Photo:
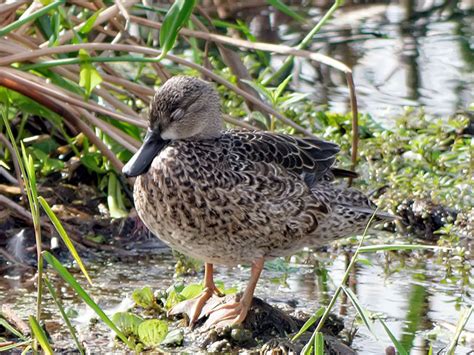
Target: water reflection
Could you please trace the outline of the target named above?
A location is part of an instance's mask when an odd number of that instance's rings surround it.
[[[464,305],[472,303],[469,287],[462,291],[460,285],[455,283],[443,285],[439,281],[445,277],[445,266],[436,264],[428,254],[392,259],[380,254],[368,256],[371,266],[359,264],[351,276],[349,285],[362,303],[369,311],[384,316],[387,324],[400,342],[414,354],[425,354],[427,350],[426,334],[438,326],[451,329],[434,341],[434,353],[445,347],[461,314],[455,304],[460,302]],[[342,252],[336,253],[332,252],[327,254],[314,254],[308,259],[302,258],[285,270],[269,265],[263,274],[257,290],[257,295],[272,303],[296,304],[296,309],[310,312],[328,303],[341,280],[351,254]],[[136,288],[150,285],[155,289],[165,289],[172,283],[174,261],[170,253],[143,260],[118,261],[88,265],[95,287],[89,288],[93,297],[105,309],[115,309]],[[10,305],[24,317],[34,312],[35,288],[27,279],[13,280],[3,277],[0,281],[0,298],[2,304]],[[380,324],[376,321],[374,329],[377,341],[362,324],[356,325],[359,329],[353,343],[354,348],[364,354],[380,354],[391,342]],[[72,307],[81,313],[82,319],[89,319],[92,315],[68,287],[57,278],[52,281],[67,307]],[[216,278],[225,282],[226,286],[244,286],[249,276],[249,268],[232,269],[219,267]],[[85,331],[86,342],[94,346],[110,346],[107,330],[101,328],[102,332]],[[350,302],[339,299],[336,310],[345,315],[346,327],[351,328],[356,313]],[[47,316],[59,322],[58,315],[50,299],[45,309]],[[59,347],[69,345],[64,333],[52,334]],[[200,282],[202,275],[186,278],[185,282]],[[466,328],[470,332],[474,332],[474,319],[470,319]],[[473,344],[458,347],[459,353],[466,353]],[[284,274],[288,275],[280,286],[274,280],[281,279]]]
[[[404,0],[399,3],[393,2],[389,4],[372,1],[368,4],[344,6],[336,15],[333,21],[323,28],[312,45],[312,49],[343,61],[353,69],[361,111],[369,113],[377,120],[386,122],[385,118],[399,114],[404,111],[404,106],[423,107],[428,114],[435,116],[447,116],[459,109],[466,109],[474,100],[474,3],[468,0],[442,3],[438,1]],[[298,82],[298,89],[311,93],[316,102],[328,105],[332,111],[349,112],[348,94],[344,75],[332,69],[304,61],[294,67],[300,71],[302,80]],[[239,16],[246,16],[258,39],[294,45],[309,29],[300,27],[283,16],[270,13],[263,8],[256,8],[251,11],[242,12]],[[273,55],[273,67],[279,67],[282,58]],[[322,13],[317,7],[308,10],[309,16]]]

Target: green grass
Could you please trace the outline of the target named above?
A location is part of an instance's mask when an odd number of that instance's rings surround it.
[[[15,20],[0,30],[0,37],[15,33],[26,41],[33,37],[45,39],[41,47],[32,48],[10,36],[3,49],[8,53],[0,59],[0,102],[3,106],[3,123],[0,133],[6,133],[14,148],[14,154],[5,151],[3,165],[8,167],[14,159],[18,163],[34,224],[38,271],[36,311],[30,320],[34,335],[33,350],[49,351],[49,345],[39,325],[43,319],[43,283],[47,286],[78,350],[83,351],[73,328],[62,307],[60,294],[55,293],[54,286],[44,273],[43,266],[45,259],[95,313],[132,350],[135,346],[93,300],[78,280],[51,254],[41,248],[43,239],[40,216],[43,210],[91,286],[92,281],[83,262],[61,223],[45,199],[39,195],[37,186],[46,175],[63,172],[67,162],[46,145],[26,145],[23,140],[37,134],[27,127],[30,120],[37,119],[48,126],[49,143],[55,147],[66,144],[84,167],[91,173],[107,200],[110,215],[118,218],[126,215],[128,206],[123,187],[117,175],[123,162],[127,161],[138,144],[145,124],[140,115],[144,115],[155,87],[163,82],[171,74],[209,75],[219,84],[217,88],[225,101],[224,113],[232,117],[232,125],[241,125],[289,133],[315,133],[342,146],[338,164],[346,168],[355,162],[348,153],[355,150],[354,137],[350,134],[359,118],[361,189],[388,185],[392,188],[377,200],[381,208],[394,210],[406,198],[429,198],[437,203],[468,212],[472,205],[471,192],[474,188],[474,182],[465,179],[473,173],[473,139],[458,133],[468,124],[467,119],[454,118],[429,120],[422,114],[410,112],[396,120],[394,128],[381,127],[369,117],[334,114],[316,109],[308,96],[291,90],[291,82],[300,74],[286,75],[296,56],[288,55],[282,66],[273,72],[269,67],[269,57],[278,49],[284,52],[289,48],[277,45],[268,49],[266,44],[258,43],[245,23],[239,19],[226,21],[209,18],[196,8],[197,1],[178,1],[166,8],[155,8],[136,4],[125,11],[118,9],[118,16],[125,19],[124,29],[116,28],[110,17],[103,23],[97,20],[106,15],[116,3],[108,2],[101,8],[90,9],[62,1],[43,2],[43,7],[21,18],[27,6],[18,9]],[[429,249],[441,256],[459,256],[459,270],[466,267],[466,253],[458,245],[460,231],[451,220],[440,231],[440,245],[401,244],[364,245],[366,233],[362,236],[341,283],[326,306],[319,308],[293,339],[298,337],[317,322],[316,328],[304,351],[322,353],[324,340],[321,330],[340,295],[346,293],[365,326],[371,331],[372,321],[356,296],[345,284],[354,265],[364,260],[359,257],[363,253],[406,251]],[[337,0],[293,50],[305,49],[343,3]],[[309,21],[279,0],[268,0],[269,4],[299,21]],[[463,329],[472,312],[472,306],[461,318],[449,350],[453,353]],[[408,351],[409,340],[398,342],[384,322],[380,321],[399,353]],[[107,45],[125,40],[138,51],[112,50]],[[158,41],[160,51],[156,51],[152,31],[161,25]],[[137,37],[129,37],[127,32],[135,21],[139,29]],[[31,344],[31,340],[16,334],[21,341],[13,346],[24,347]],[[222,42],[238,64],[225,60]],[[149,24],[143,10],[157,14],[157,20]],[[185,297],[181,288],[175,291],[170,303]],[[227,31],[237,31],[246,40],[238,42]],[[87,43],[105,47],[86,50],[78,47]],[[254,91],[238,89],[237,82],[247,83]],[[350,76],[342,62],[329,62]],[[207,30],[221,35],[222,43],[207,34]],[[63,98],[74,98],[66,112]],[[180,29],[193,30],[184,37],[179,33]],[[10,127],[15,120],[20,123],[15,127],[16,137]],[[100,37],[106,24],[108,35]],[[250,104],[254,107],[247,121]],[[417,156],[414,161],[404,156]],[[26,31],[22,33],[18,31],[23,25]],[[195,284],[186,291],[197,289]],[[306,52],[300,55],[309,60]]]

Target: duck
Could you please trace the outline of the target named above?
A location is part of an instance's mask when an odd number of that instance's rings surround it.
[[[166,81],[156,92],[150,104],[148,128],[142,145],[123,168],[125,177],[134,178],[133,199],[138,215],[147,228],[172,248],[186,255],[204,262],[203,292],[195,298],[179,303],[169,311],[170,315],[185,313],[192,325],[205,316],[207,326],[222,327],[241,324],[245,319],[251,306],[255,290],[265,261],[294,254],[303,249],[325,246],[337,239],[363,232],[373,214],[377,219],[390,218],[388,214],[376,210],[376,205],[362,192],[341,183],[339,177],[354,177],[358,174],[334,166],[340,148],[337,144],[313,137],[304,137],[268,131],[224,129],[219,94],[211,83],[192,76],[174,76]],[[235,266],[242,264],[251,264],[250,280],[240,297],[210,309],[206,305],[210,298],[223,296],[214,283],[214,265]]]

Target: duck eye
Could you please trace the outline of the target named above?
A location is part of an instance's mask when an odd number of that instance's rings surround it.
[[[182,108],[178,108],[171,113],[170,117],[172,121],[176,121],[182,119],[185,113],[185,112]]]

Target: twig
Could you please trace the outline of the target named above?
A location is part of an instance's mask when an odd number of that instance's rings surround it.
[[[82,49],[107,50],[114,50],[118,51],[142,53],[158,57],[162,51],[140,46],[118,44],[92,43],[83,43],[85,44],[66,45],[55,47],[45,48],[27,53],[21,53],[2,58],[0,58],[0,66],[10,64],[14,62],[27,60],[41,56],[54,54],[65,53]],[[216,82],[228,88],[273,115],[286,124],[292,127],[297,131],[311,137],[315,137],[313,133],[284,116],[273,108],[259,99],[249,94],[218,75],[202,66],[173,55],[167,54],[166,58],[174,62],[197,70],[209,77]],[[76,99],[77,105],[87,105],[98,112],[108,111],[99,106],[95,105],[78,102]],[[125,116],[116,114],[112,112],[114,118],[125,120],[129,119]],[[69,103],[72,99],[63,96],[62,100],[68,100]],[[109,113],[112,117],[111,111]]]
[[[11,324],[24,335],[29,335],[30,333],[30,329],[27,323],[23,321],[11,307],[7,305],[2,305],[1,312],[2,316]]]
[[[301,57],[313,60],[335,68],[344,72],[351,72],[350,68],[341,62],[332,58],[319,53],[315,53],[305,50],[295,48],[290,46],[274,44],[262,42],[251,42],[246,40],[234,38],[216,34],[182,28],[180,34],[197,38],[230,45],[237,47],[241,47],[254,50],[259,50],[281,54]],[[161,28],[161,23],[157,22],[153,22],[136,16],[130,16],[131,21],[145,26],[158,29]]]
[[[30,212],[26,209],[15,202],[3,195],[0,195],[0,204],[2,204],[8,208],[14,211],[27,221],[32,221],[32,216]]]
[[[114,17],[119,13],[119,9],[117,5],[112,5],[102,12],[97,18],[94,24],[94,27],[108,21]],[[83,25],[82,23],[76,26],[75,26],[73,30],[69,30],[59,37],[57,43],[59,45],[63,44],[68,41],[72,39],[74,35],[74,31],[78,31]],[[126,0],[121,3],[125,7],[131,6],[140,0]],[[40,45],[41,49],[46,47],[50,44],[47,42],[45,42]]]
[[[353,79],[352,73],[346,73],[346,78],[348,85],[350,89],[350,100],[352,112],[352,139],[351,158],[352,162],[351,166],[351,170],[355,171],[357,165],[358,151],[359,134],[358,123],[358,109],[357,100],[355,92],[355,87]],[[348,186],[350,187],[352,183],[353,178],[351,176],[348,181]]]
[[[80,118],[76,116],[75,112],[72,107],[54,98],[48,97],[43,90],[38,90],[37,85],[19,75],[15,75],[15,72],[5,68],[0,68],[0,85],[4,86],[10,89],[18,92],[34,100],[50,109],[71,122],[78,127],[111,163],[117,171],[121,171],[123,164],[115,155],[95,134]]]
[[[248,123],[241,120],[236,119],[228,115],[223,115],[224,120],[229,123],[233,125],[238,126],[251,130],[259,130],[258,128]]]
[[[18,70],[7,68],[0,68],[0,78],[7,76],[11,78],[15,77],[22,81],[29,89],[33,89],[53,97],[67,103],[103,114],[122,121],[144,128],[146,127],[146,122],[136,117],[131,117],[103,107],[92,101],[85,102],[79,98],[79,96],[69,91],[66,93],[61,89],[47,83],[39,77]]]

